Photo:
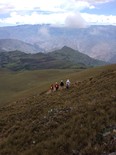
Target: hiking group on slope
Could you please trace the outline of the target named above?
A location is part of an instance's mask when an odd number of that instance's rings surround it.
[[[63,81],[62,79],[59,85],[57,81],[56,83],[51,85],[50,89],[51,91],[55,91],[65,89],[63,88],[69,89],[71,83],[69,79],[67,79],[66,82],[66,87]]]

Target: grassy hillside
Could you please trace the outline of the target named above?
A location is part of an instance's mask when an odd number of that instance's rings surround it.
[[[70,77],[72,84],[69,90],[64,89],[64,90],[56,92],[49,94],[44,93],[38,94],[33,95],[27,98],[23,98],[12,103],[7,106],[0,108],[0,154],[3,155],[9,154],[7,155],[55,155],[77,155],[75,154],[84,155],[101,155],[105,154],[108,155],[111,153],[116,151],[116,110],[116,95],[115,91],[116,85],[116,65],[112,65],[104,68],[98,68],[76,73]],[[79,84],[74,84],[73,80],[80,80]]]
[[[75,50],[69,47],[65,46],[59,50],[57,50],[55,51],[47,54],[52,55],[50,56],[54,57],[59,60],[64,60],[64,61],[68,60],[66,61],[74,64],[72,65],[75,65],[75,68],[77,64],[84,67],[89,66],[98,66],[106,64],[105,62],[95,59],[92,58],[87,55],[82,53],[77,50]]]
[[[59,81],[62,79],[66,80],[66,79],[71,77],[69,76],[75,74],[75,70],[60,70],[56,69],[58,70],[45,70],[31,71],[13,72],[8,71],[4,70],[0,70],[0,106],[6,104],[9,102],[21,97],[29,96],[30,95],[35,94],[48,90],[51,84],[56,82],[57,81],[61,82]],[[76,70],[77,72],[81,70]]]
[[[94,76],[104,70],[110,69],[114,66],[104,66],[102,67],[98,67],[84,70],[80,69],[57,69],[41,70],[29,71],[13,72],[9,72],[11,71],[1,69],[0,72],[0,106],[5,105],[3,104],[8,104],[8,102],[10,102],[22,97],[29,96],[33,94],[35,94],[43,92],[49,89],[51,83],[55,83],[57,80],[59,83],[62,78],[65,82],[67,78],[70,78],[72,83],[78,80],[80,81],[92,76]]]

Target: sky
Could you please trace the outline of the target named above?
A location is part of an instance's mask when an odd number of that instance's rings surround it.
[[[56,26],[62,26],[78,28],[83,28],[89,25],[116,25],[116,0],[0,0],[0,26],[12,26],[16,25],[33,24],[50,24]]]

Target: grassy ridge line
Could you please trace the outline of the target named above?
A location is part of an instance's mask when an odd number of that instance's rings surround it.
[[[9,102],[14,101],[23,97],[26,97],[34,94],[43,92],[49,89],[50,85],[56,81],[60,82],[60,81],[62,78],[65,82],[68,77],[70,79],[72,83],[73,83],[78,80],[79,81],[83,80],[89,77],[95,76],[96,75],[104,70],[115,68],[116,65],[111,65],[109,66],[98,67],[94,68],[85,70],[80,70],[68,69],[70,70],[65,69],[59,70],[60,69],[55,70],[49,69],[51,70],[42,70],[32,71],[14,72],[10,72],[2,70],[0,72],[0,106],[3,105],[7,104],[7,102]]]
[[[47,95],[46,94],[33,96],[24,100],[17,101],[11,105],[1,108],[0,109],[0,153],[3,155],[7,154],[18,155],[55,155],[70,155],[76,153],[84,155],[102,155],[105,151],[106,155],[116,150],[115,140],[116,120],[115,114],[116,106],[115,107],[116,101],[115,91],[116,85],[116,66],[111,66],[106,69],[106,67],[102,72],[98,74],[93,77],[87,78],[81,81],[76,87],[72,87],[68,91],[66,90],[55,92],[51,94]]]

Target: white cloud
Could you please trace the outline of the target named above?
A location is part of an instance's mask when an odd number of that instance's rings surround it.
[[[67,6],[71,6],[72,8],[72,5],[77,3],[79,7],[90,7],[91,4],[93,4],[93,5],[97,3],[105,3],[110,2],[115,0],[67,0],[69,1],[65,0],[27,0],[29,1],[25,0],[26,1],[22,0],[0,0],[0,6],[8,6],[6,5],[14,6],[14,8],[18,9],[22,9],[26,8],[30,9],[30,8],[32,9],[36,7],[39,7],[41,9],[48,9],[48,11],[50,7],[50,9],[59,7],[59,8],[63,6],[63,7]],[[73,7],[75,7],[74,5]]]
[[[83,28],[87,27],[87,23],[83,18],[79,12],[78,13],[71,15],[68,16],[65,21],[65,25],[72,28]]]
[[[81,0],[83,2],[88,2],[90,4],[102,3],[106,3],[111,2],[116,0]],[[80,0],[76,0],[74,1],[79,2]]]
[[[44,27],[39,28],[38,32],[39,36],[46,38],[44,37],[49,38],[50,38],[50,35],[49,30],[46,26],[42,26]]]
[[[29,1],[25,0],[26,1],[22,0],[0,0],[0,12],[4,10],[8,11],[29,10],[34,10],[32,9],[37,8],[44,11],[58,11],[62,10],[66,11],[70,10],[74,9],[73,10],[77,9],[80,10],[84,8],[94,8],[94,4],[99,3],[104,3],[112,1],[113,0],[93,0],[95,1],[91,0],[67,0],[69,1],[65,0],[27,0]]]
[[[114,23],[115,19],[115,16],[102,16],[78,13],[82,10],[86,8],[93,9],[96,7],[96,4],[107,3],[115,0],[27,0],[0,0],[0,13],[1,17],[4,13],[9,13],[9,17],[5,18],[0,18],[0,23],[1,25],[10,24],[48,24],[65,24],[68,26],[81,27],[85,27],[86,23],[85,21],[86,21],[90,23],[95,23],[99,22],[106,23],[110,22],[111,24]]]
[[[0,25],[8,25],[9,23],[13,25],[18,24],[50,24],[59,26],[64,24],[65,26],[78,28],[81,27],[86,27],[88,23],[89,24],[106,24],[116,25],[116,16],[108,15],[110,16],[100,15],[84,13],[78,13],[80,12],[74,13],[62,13],[44,14],[45,15],[34,12],[29,15],[27,14],[23,15],[20,15],[16,12],[12,12],[8,18],[0,19]]]
[[[84,13],[80,15],[82,15],[82,16],[88,23],[97,24],[110,25],[111,24],[112,25],[116,25],[116,16],[111,15],[107,16],[109,15],[105,16],[107,15],[102,15],[90,14]]]
[[[31,24],[60,24],[58,25],[63,24],[64,21],[67,15],[68,14],[63,13],[65,14],[59,14],[61,13],[57,14],[58,13],[50,14],[44,14],[46,15],[36,13],[36,12],[31,13],[33,14],[27,15],[20,15],[16,13],[18,12],[12,12],[10,15],[10,17],[3,19],[0,20],[0,23],[4,23],[9,24],[7,23],[18,24],[16,23],[21,24],[28,24],[26,23]]]
[[[22,0],[0,0],[0,10],[4,10],[2,9],[9,11],[14,11],[29,10],[33,10],[34,8],[38,8],[39,10],[48,11],[55,11],[60,10],[60,8],[62,5],[64,1],[65,0],[28,0],[30,1],[24,0],[26,1]],[[11,8],[10,10],[9,7],[6,6],[10,6]]]

